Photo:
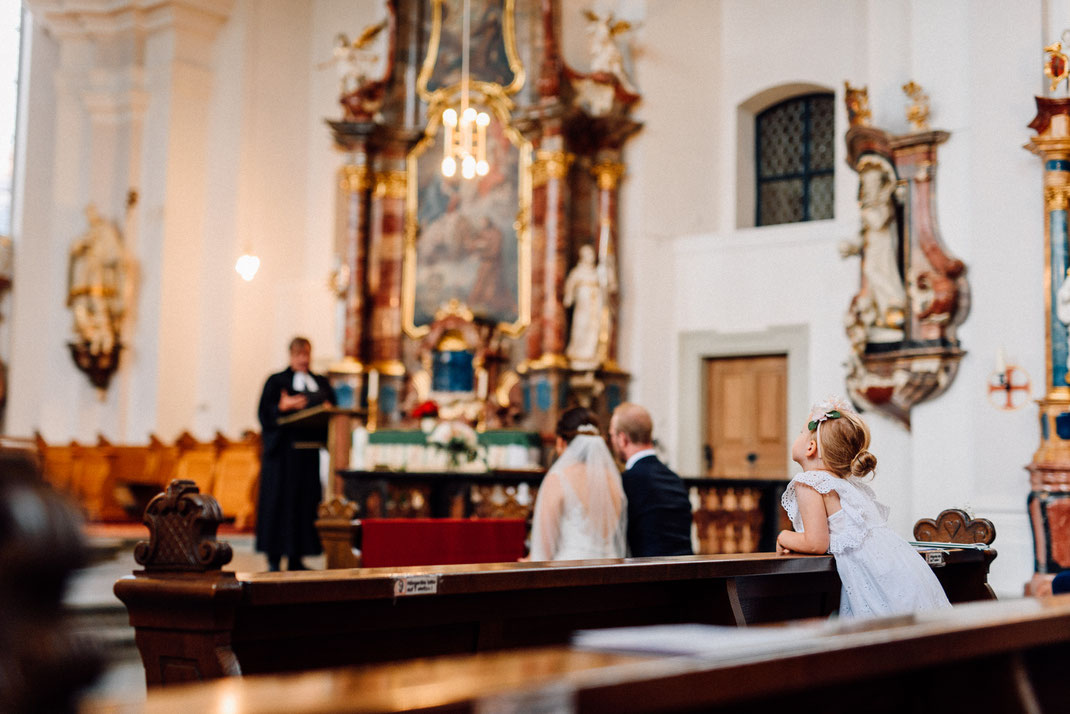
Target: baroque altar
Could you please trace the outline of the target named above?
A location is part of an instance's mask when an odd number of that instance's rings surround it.
[[[413,408],[432,399],[446,418],[464,419],[481,429],[515,428],[538,432],[548,444],[560,413],[577,403],[596,410],[605,425],[613,408],[627,397],[628,376],[618,363],[617,188],[625,172],[622,146],[642,126],[628,117],[639,96],[625,72],[618,36],[630,29],[627,23],[589,13],[590,72],[573,69],[559,51],[561,13],[559,0],[389,0],[356,42],[339,35],[341,121],[328,120],[336,146],[346,156],[338,180],[335,290],[345,307],[344,356],[357,373],[356,394],[368,404],[370,429],[413,426]]]

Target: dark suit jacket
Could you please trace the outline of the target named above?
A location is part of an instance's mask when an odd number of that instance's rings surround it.
[[[679,476],[662,463],[656,456],[651,455],[641,459],[622,474],[623,487],[627,498],[628,513],[627,536],[631,557],[682,555],[693,555],[691,543],[691,506],[686,488]]]

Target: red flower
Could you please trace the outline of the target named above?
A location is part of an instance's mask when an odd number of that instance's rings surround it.
[[[438,408],[436,403],[432,400],[428,400],[419,404],[411,410],[411,414],[412,418],[420,419],[425,418],[433,418],[438,416]]]

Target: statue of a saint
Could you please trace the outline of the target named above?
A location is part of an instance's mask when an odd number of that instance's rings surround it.
[[[580,248],[578,262],[566,277],[563,303],[566,308],[573,307],[569,344],[565,350],[571,366],[574,370],[593,370],[600,368],[603,356],[601,348],[608,334],[606,321],[609,291],[615,290],[615,278],[610,278],[605,265],[596,265],[594,249],[588,244]]]
[[[1057,318],[1065,325],[1070,326],[1070,270],[1068,270],[1056,294],[1056,302],[1055,309]],[[1068,335],[1068,345],[1067,366],[1068,376],[1070,376],[1070,335]]]
[[[893,195],[897,184],[894,169],[886,160],[870,156],[862,160],[858,167],[860,179],[859,198],[861,221],[859,240],[844,243],[841,247],[842,256],[862,255],[864,285],[862,294],[871,305],[862,320],[872,341],[881,342],[895,341],[902,338],[902,330],[907,314],[907,293],[899,271],[898,250],[899,242]]]
[[[72,310],[77,338],[94,355],[106,355],[111,353],[117,342],[119,326],[124,310],[124,285],[126,269],[125,253],[118,230],[114,224],[102,218],[94,205],[90,204],[86,210],[89,227],[71,246],[69,260],[69,284],[68,305]]]

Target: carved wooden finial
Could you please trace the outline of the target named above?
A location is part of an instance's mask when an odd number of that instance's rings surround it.
[[[138,542],[134,552],[135,560],[147,570],[168,571],[200,571],[217,570],[230,561],[233,555],[230,544],[216,540],[216,531],[223,518],[219,503],[208,494],[201,494],[193,480],[171,480],[165,492],[156,496],[147,507],[143,519],[150,532],[150,540]]]
[[[936,520],[930,519],[921,519],[915,524],[913,532],[915,540],[923,542],[969,543],[983,543],[990,546],[997,534],[994,525],[990,520],[982,518],[971,519],[965,511],[958,509],[947,509],[940,513]]]

